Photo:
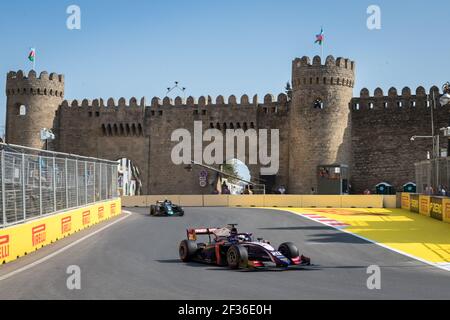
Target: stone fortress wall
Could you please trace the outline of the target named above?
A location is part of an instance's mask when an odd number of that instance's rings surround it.
[[[201,188],[198,182],[199,167],[189,172],[181,165],[174,165],[171,160],[171,151],[176,143],[169,140],[175,129],[183,128],[193,132],[194,121],[201,121],[204,129],[213,128],[223,131],[227,129],[280,129],[280,171],[275,177],[263,177],[273,189],[283,184],[290,193],[307,193],[317,185],[316,172],[317,165],[340,163],[349,164],[351,171],[351,182],[355,192],[360,192],[367,188],[373,189],[375,184],[383,181],[390,182],[400,189],[403,184],[414,180],[414,162],[426,159],[426,151],[431,151],[431,141],[424,140],[410,141],[411,135],[430,135],[430,98],[423,87],[418,88],[415,95],[406,87],[399,96],[394,88],[385,97],[379,88],[372,97],[366,89],[361,91],[360,97],[353,96],[356,69],[355,62],[346,59],[329,56],[322,64],[320,57],[295,59],[292,65],[292,99],[283,93],[275,97],[269,94],[260,101],[257,96],[227,97],[219,96],[214,99],[209,96],[169,99],[154,98],[148,103],[145,99],[127,98],[64,101],[64,76],[42,72],[38,78],[33,70],[26,77],[22,71],[8,73],[6,89],[7,99],[7,142],[41,148],[43,143],[39,140],[39,128],[52,128],[57,138],[50,146],[53,150],[115,160],[124,157],[132,160],[140,169],[144,194],[207,194],[211,192],[210,188]],[[438,100],[438,88],[433,87],[438,105],[436,117],[440,126],[448,126],[448,107],[440,107]],[[252,177],[259,178],[259,165],[249,165]],[[322,100],[321,108],[312,107],[317,99]],[[19,109],[24,104],[27,115],[20,115]]]

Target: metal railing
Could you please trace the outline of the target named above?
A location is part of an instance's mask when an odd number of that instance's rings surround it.
[[[417,193],[429,193],[430,189],[427,190],[427,188],[431,187],[434,194],[438,194],[441,189],[445,189],[448,193],[450,185],[450,157],[446,158],[441,158],[418,162],[419,163],[415,163],[415,172],[417,188]]]
[[[42,216],[53,214],[57,212],[119,197],[117,184],[118,170],[118,163],[113,161],[35,149],[0,143],[0,228],[19,223]]]

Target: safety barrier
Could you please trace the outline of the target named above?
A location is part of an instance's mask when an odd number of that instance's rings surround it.
[[[20,224],[8,227],[0,230],[0,263],[3,264],[17,259],[74,233],[121,214],[121,198],[97,203],[84,207],[78,208],[33,220]]]
[[[90,158],[75,155],[11,145],[0,143],[0,228],[6,227],[51,214],[66,210],[117,198],[118,163],[104,159]]]
[[[168,199],[175,203],[188,207],[221,207],[286,207],[309,208],[307,207],[324,208],[396,208],[396,196],[370,195],[346,195],[338,196],[306,195],[152,195],[150,196],[144,196],[122,197],[122,204],[126,207],[148,207],[158,201]]]
[[[450,224],[450,198],[446,197],[425,195],[409,193],[400,193],[399,195],[401,207],[403,209],[420,214],[421,215],[433,218],[437,220],[446,222]]]

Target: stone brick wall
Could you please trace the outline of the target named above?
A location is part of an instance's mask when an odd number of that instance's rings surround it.
[[[353,95],[354,73],[355,63],[347,59],[339,58],[335,60],[332,56],[327,57],[323,65],[320,57],[316,56],[311,63],[308,57],[293,60],[293,100],[290,115],[290,131],[289,188],[291,193],[308,194],[313,190],[318,191],[317,170],[318,165],[344,164],[351,166],[351,139],[350,135],[351,121],[349,103]],[[314,103],[319,98],[323,103],[323,108],[315,108]]]
[[[359,97],[353,99],[351,103],[352,111],[352,131],[353,157],[352,184],[355,192],[362,192],[367,188],[374,191],[375,185],[381,182],[387,182],[395,186],[396,190],[401,190],[404,184],[415,181],[414,163],[427,159],[427,151],[432,152],[432,139],[417,139],[411,142],[411,137],[415,135],[431,136],[431,106],[433,105],[432,92],[435,92],[436,107],[434,114],[435,128],[447,127],[449,123],[450,110],[448,106],[443,107],[439,105],[439,88],[432,87],[429,96],[423,87],[419,87],[413,96],[409,88],[404,88],[399,96],[395,88],[390,89],[388,95],[384,96],[381,89],[376,89],[374,96],[370,96],[368,89],[363,89]],[[448,140],[441,136],[441,148],[447,148]]]
[[[209,186],[201,188],[199,182],[200,168],[195,167],[189,173],[184,166],[172,164],[171,153],[177,142],[170,141],[173,131],[181,128],[193,133],[195,121],[201,121],[203,130],[213,128],[225,133],[226,129],[258,130],[263,129],[278,129],[280,136],[280,169],[275,177],[260,177],[260,165],[248,165],[253,179],[262,178],[271,183],[267,192],[274,191],[283,184],[289,193],[310,193],[311,187],[317,188],[316,166],[320,165],[345,164],[350,165],[351,181],[354,192],[360,193],[367,188],[372,190],[380,182],[392,183],[399,191],[403,184],[414,180],[414,163],[426,159],[427,152],[432,150],[431,139],[421,139],[411,142],[411,135],[431,135],[430,120],[432,97],[420,86],[413,95],[408,87],[400,93],[392,87],[385,97],[381,89],[376,89],[372,97],[367,89],[362,90],[359,97],[352,97],[355,78],[355,62],[346,59],[329,56],[323,63],[317,55],[312,61],[306,57],[294,60],[292,66],[292,101],[284,94],[274,97],[268,93],[261,102],[256,95],[250,99],[246,94],[238,99],[233,95],[225,99],[222,95],[214,99],[209,96],[183,99],[178,96],[175,100],[154,98],[148,103],[143,99],[106,99],[64,101],[64,79],[62,75],[42,73],[38,78],[33,70],[26,77],[22,71],[8,73],[6,86],[7,104],[6,142],[39,148],[44,147],[38,136],[41,128],[53,128],[57,139],[50,147],[57,151],[115,160],[125,157],[133,161],[139,168],[145,194],[208,194],[212,192],[215,173],[209,172]],[[434,86],[429,93],[434,93],[437,106],[435,114],[436,128],[449,126],[449,107],[439,106],[439,90]],[[323,109],[312,108],[316,98],[322,99]],[[26,105],[27,115],[19,116],[20,105]],[[440,147],[447,147],[448,140],[442,138]],[[203,149],[211,142],[202,142]]]
[[[43,128],[52,129],[56,111],[64,98],[64,76],[53,73],[42,72],[37,78],[35,71],[30,71],[27,76],[21,71],[17,72],[9,72],[7,76],[6,89],[7,100],[6,129],[6,140],[12,144],[18,144],[36,148],[43,148],[44,144],[40,139],[40,130]],[[19,109],[24,104],[26,111],[26,115],[19,115]]]

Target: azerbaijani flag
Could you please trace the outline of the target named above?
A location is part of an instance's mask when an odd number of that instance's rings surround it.
[[[31,62],[34,62],[35,60],[36,52],[35,48],[31,48],[30,51],[28,58]]]
[[[316,39],[315,43],[319,43],[317,44],[322,45],[324,40],[324,32],[322,27],[321,30],[320,34],[316,35]]]

